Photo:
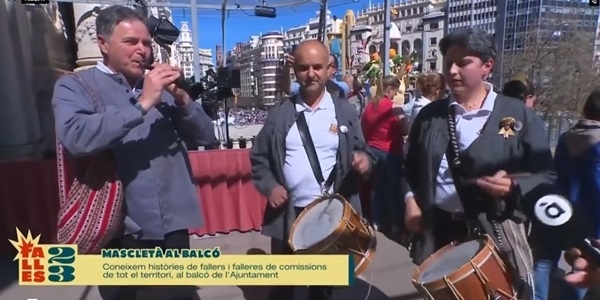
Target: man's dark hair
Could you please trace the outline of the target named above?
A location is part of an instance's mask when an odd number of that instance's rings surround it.
[[[525,81],[519,80],[511,80],[504,85],[502,91],[503,95],[523,100],[525,100],[526,97],[531,95],[531,96],[535,95],[535,91],[533,85],[530,81],[526,80]]]
[[[110,37],[118,24],[125,21],[139,21],[145,23],[146,18],[145,18],[139,13],[135,10],[131,8],[117,5],[114,5],[100,11],[97,16],[95,21],[97,34],[106,37]]]
[[[596,88],[588,97],[584,105],[583,110],[583,115],[585,119],[600,121],[600,88]]]
[[[492,36],[485,31],[471,28],[465,29],[458,29],[449,33],[443,38],[441,40],[439,44],[440,51],[443,56],[446,56],[448,50],[452,47],[458,47],[466,49],[470,55],[478,57],[484,62],[486,62],[491,59],[495,60],[497,53],[495,45]]]

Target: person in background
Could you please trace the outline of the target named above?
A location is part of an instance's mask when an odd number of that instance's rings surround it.
[[[527,79],[521,80],[513,80],[508,82],[503,86],[502,93],[506,96],[516,98],[524,102],[528,108],[532,108],[535,104],[536,98],[533,84]]]
[[[357,76],[353,76],[352,86],[352,90],[348,95],[348,100],[356,109],[360,117],[362,114],[366,105],[366,98],[364,94],[363,93],[363,89]]]
[[[289,74],[293,67],[294,63],[294,56],[291,54],[287,54],[286,58],[286,62],[282,69],[282,76],[279,88],[288,95],[291,96],[298,94],[301,85],[297,82],[291,82]],[[338,67],[338,63],[337,58],[333,55],[329,53],[329,63],[327,67],[327,73],[328,79],[336,83],[340,88],[345,96],[349,95],[352,84],[352,75],[345,75],[342,81],[337,81],[335,78],[337,74]]]
[[[393,206],[399,196],[399,186],[402,164],[402,150],[404,141],[403,137],[409,133],[408,119],[401,108],[394,108],[392,99],[397,94],[401,84],[398,78],[392,75],[381,78],[381,85],[378,89],[377,94],[367,105],[362,116],[361,123],[366,142],[376,159],[374,174],[373,189],[370,208],[372,213],[371,220],[375,229],[391,230],[391,220],[395,219],[395,213],[399,211]],[[384,213],[391,213],[388,218]],[[403,216],[403,204],[401,210]]]
[[[587,228],[581,228],[587,235],[596,239],[600,238],[600,93],[600,89],[596,89],[588,97],[583,108],[583,119],[568,131],[562,134],[558,141],[554,158],[557,175],[557,185],[563,195],[582,211],[589,212],[588,218],[591,226]],[[536,300],[546,300],[548,297],[552,274],[557,268],[562,249],[558,243],[549,238],[550,234],[545,234],[534,226],[534,233],[532,243],[535,247],[535,268]],[[583,299],[586,289],[564,288],[561,300],[574,299]]]
[[[424,106],[434,101],[444,98],[445,94],[446,83],[444,77],[441,73],[433,72],[422,74],[418,77],[416,87],[420,95],[416,100],[412,108],[411,117],[412,121],[416,118],[418,114]]]

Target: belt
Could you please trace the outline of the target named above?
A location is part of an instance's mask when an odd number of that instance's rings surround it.
[[[441,208],[437,207],[435,207],[436,210],[445,215],[450,219],[454,221],[466,221],[467,219],[466,214],[463,212],[451,212]]]

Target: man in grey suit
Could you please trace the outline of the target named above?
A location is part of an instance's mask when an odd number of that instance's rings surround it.
[[[432,103],[424,107],[414,121],[409,137],[409,147],[405,163],[405,178],[412,190],[406,197],[406,224],[417,234],[410,252],[416,264],[420,264],[436,251],[453,241],[479,236],[473,232],[486,233],[492,237],[508,269],[520,299],[532,299],[533,274],[531,251],[528,245],[523,224],[525,220],[524,211],[535,202],[554,181],[553,160],[542,122],[535,114],[520,101],[497,94],[491,84],[484,81],[493,70],[496,53],[492,37],[485,32],[472,29],[461,29],[448,34],[440,42],[440,50],[445,59],[444,74],[451,90],[450,97]]]
[[[190,248],[188,228],[200,227],[203,222],[198,196],[191,175],[184,139],[198,145],[209,145],[215,141],[214,131],[211,119],[206,115],[200,104],[195,102],[182,90],[172,84],[181,74],[179,70],[168,65],[156,64],[153,69],[144,76],[146,63],[151,56],[151,38],[143,17],[128,7],[113,6],[100,11],[96,20],[98,43],[104,60],[95,67],[76,73],[80,80],[74,75],[63,76],[56,83],[53,98],[53,103],[58,138],[69,153],[74,157],[84,156],[108,149],[112,152],[116,163],[118,176],[123,183],[126,206],[125,233],[111,242],[107,248]],[[100,294],[104,300],[136,300],[136,287],[100,287]],[[192,299],[194,291],[186,290],[185,295],[172,295],[167,299]],[[93,99],[97,100],[96,108]]]
[[[287,243],[290,228],[301,211],[308,205],[323,194],[318,177],[328,178],[327,182],[333,182],[329,190],[343,195],[360,214],[361,210],[357,186],[360,178],[368,175],[373,164],[372,159],[367,150],[356,111],[346,100],[336,84],[328,80],[327,72],[328,64],[328,50],[320,41],[312,40],[301,43],[295,52],[294,63],[294,71],[300,85],[300,89],[298,95],[279,103],[271,110],[264,126],[258,135],[251,150],[252,178],[258,191],[267,197],[268,201],[263,226],[263,234],[272,238],[272,254],[291,254],[292,251]],[[332,288],[309,287],[309,300],[331,299]],[[272,290],[270,300],[293,299],[293,287],[277,287]],[[317,158],[311,157],[303,142],[302,134],[312,137]],[[312,163],[318,163],[321,172],[316,171]]]

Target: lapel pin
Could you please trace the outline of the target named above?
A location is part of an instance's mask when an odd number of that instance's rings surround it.
[[[504,117],[500,123],[500,130],[498,134],[502,135],[506,139],[510,137],[511,136],[515,136],[515,132],[514,134],[516,120],[514,118],[510,117],[506,117],[505,119]]]
[[[523,129],[523,123],[520,121],[516,121],[514,125],[514,127],[513,125],[515,131],[518,132]]]
[[[344,125],[340,126],[340,132],[342,133],[346,133],[348,132],[348,128]]]

